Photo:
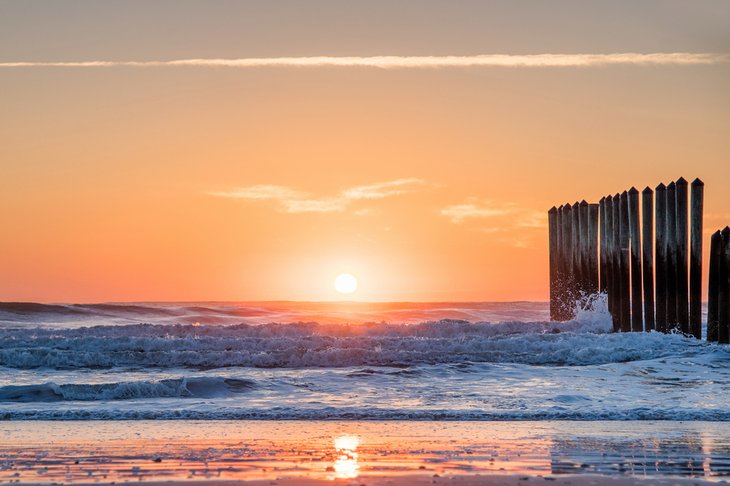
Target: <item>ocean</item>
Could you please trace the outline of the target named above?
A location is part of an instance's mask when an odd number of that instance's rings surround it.
[[[616,421],[631,420],[730,421],[730,347],[673,334],[649,333],[612,333],[604,298],[598,298],[591,309],[580,311],[574,321],[558,323],[548,321],[548,304],[541,302],[487,303],[312,303],[290,302],[236,303],[128,303],[58,305],[27,303],[0,303],[0,420],[249,420],[424,421]]]

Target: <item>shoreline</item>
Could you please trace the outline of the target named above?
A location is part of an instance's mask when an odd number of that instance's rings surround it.
[[[210,484],[277,484],[286,485],[350,484],[384,485],[459,484],[520,484],[549,481],[553,484],[704,484],[707,480],[717,482],[730,476],[730,422],[586,422],[564,421],[470,422],[284,421],[182,421],[30,421],[4,422],[0,432],[0,482],[43,483],[98,483],[143,482],[149,484],[173,484],[203,481]]]

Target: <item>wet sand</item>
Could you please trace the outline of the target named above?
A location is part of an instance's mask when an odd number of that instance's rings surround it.
[[[45,483],[118,483],[122,482],[171,483],[198,481],[222,485],[246,481],[254,484],[305,485],[327,484],[368,485],[405,484],[551,484],[594,485],[627,484],[698,484],[730,478],[730,423],[706,422],[425,422],[261,421],[180,421],[117,421],[3,422],[0,428],[0,482]]]

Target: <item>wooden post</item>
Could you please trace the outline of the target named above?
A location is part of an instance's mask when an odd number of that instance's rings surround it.
[[[667,187],[667,229],[667,271],[666,275],[667,283],[667,331],[678,330],[677,307],[677,240],[676,235],[677,231],[676,220],[676,184],[672,181]]]
[[[655,209],[655,248],[656,258],[655,271],[656,299],[655,314],[656,330],[662,332],[667,332],[667,241],[666,210],[667,202],[665,185],[661,182],[655,189],[656,202]]]
[[[690,331],[695,338],[701,339],[702,335],[701,317],[702,311],[701,307],[702,285],[702,256],[703,222],[703,203],[704,183],[698,178],[691,183],[691,207],[690,212],[691,216],[690,247],[690,262],[689,291],[690,306],[689,311]]]
[[[730,228],[726,226],[722,232],[722,243],[719,262],[719,284],[718,313],[718,341],[725,344],[730,343]]]
[[[620,236],[620,228],[621,224],[620,217],[620,194],[615,194],[613,198],[613,222],[614,230],[612,236],[612,251],[613,255],[612,260],[613,261],[612,272],[614,303],[614,308],[613,323],[614,331],[621,331],[621,325],[621,259]]]
[[[635,187],[631,187],[628,193],[629,230],[630,248],[631,293],[631,331],[638,332],[643,331],[643,324],[642,285],[641,262],[641,246],[640,223],[639,216],[640,212],[639,201],[639,192]]]
[[[680,177],[676,182],[676,218],[677,230],[676,234],[677,246],[677,317],[680,330],[685,334],[690,334],[689,313],[688,272],[688,183],[684,178]]]
[[[648,331],[654,330],[655,326],[654,313],[654,282],[653,259],[653,192],[651,188],[647,187],[642,191],[642,220],[643,224],[642,255],[642,268],[644,295],[644,316],[645,330]]]
[[[711,236],[709,262],[708,297],[707,322],[707,341],[712,342],[717,342],[719,338],[718,332],[719,318],[719,277],[720,263],[723,240],[722,233],[718,230]]]
[[[572,217],[572,236],[573,264],[573,287],[572,292],[574,299],[573,306],[581,298],[581,291],[582,277],[581,272],[582,268],[581,255],[581,242],[580,219],[580,206],[579,202],[575,202],[572,207],[571,215]]]
[[[606,232],[607,228],[606,213],[606,197],[602,197],[599,202],[599,292],[606,292],[607,288],[607,272],[606,267],[607,263],[606,244],[607,246]]]
[[[599,216],[599,204],[593,203],[589,205],[589,236],[588,244],[589,282],[589,291],[592,295],[599,291],[599,264],[598,260]]]
[[[572,311],[573,307],[570,303],[573,298],[572,292],[573,288],[572,241],[572,208],[570,204],[563,205],[562,229],[563,233],[563,265],[564,269],[563,274],[563,288],[561,294],[562,298],[561,307],[563,312],[562,317],[563,320],[569,320],[572,316]]]
[[[549,276],[550,306],[550,317],[552,321],[559,320],[557,299],[558,289],[558,244],[557,209],[554,205],[548,212],[549,246]]]
[[[613,292],[613,238],[614,231],[613,210],[613,196],[609,195],[605,199],[606,224],[605,247],[606,268],[604,276],[601,277],[602,281],[605,281],[608,309],[613,318],[615,315],[613,304],[615,295]]]
[[[556,320],[562,321],[561,307],[563,286],[563,264],[564,266],[563,257],[563,246],[562,213],[563,207],[561,204],[556,211],[556,226],[557,248],[557,260],[556,283]]]
[[[587,202],[584,199],[580,204],[580,218],[581,230],[580,241],[581,255],[580,259],[581,263],[581,275],[582,279],[581,284],[581,289],[583,298],[586,303],[591,292],[590,287],[590,258],[589,251],[590,229],[590,208]]]
[[[630,287],[630,248],[629,248],[630,234],[628,200],[628,194],[625,190],[620,196],[619,226],[620,272],[620,325],[622,333],[630,331],[631,316]]]

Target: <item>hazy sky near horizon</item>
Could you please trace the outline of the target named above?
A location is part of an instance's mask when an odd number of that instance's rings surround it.
[[[0,300],[76,302],[142,300],[325,300],[338,298],[331,283],[340,271],[357,275],[361,289],[348,298],[363,300],[543,300],[547,298],[547,209],[551,206],[677,179],[700,177],[706,182],[705,232],[730,224],[730,2],[724,1],[320,1],[0,0]],[[163,64],[180,60],[200,60],[184,65]]]

